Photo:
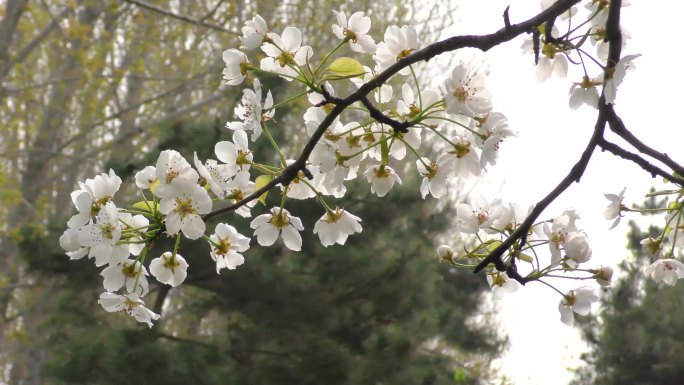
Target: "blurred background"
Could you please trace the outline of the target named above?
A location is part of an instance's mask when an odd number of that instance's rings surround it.
[[[161,149],[178,149],[189,160],[195,150],[202,160],[212,156],[215,141],[231,138],[224,126],[241,96],[242,87],[225,87],[221,78],[223,49],[238,47],[241,24],[258,12],[274,32],[290,25],[299,27],[317,55],[334,43],[332,10],[365,11],[373,20],[372,34],[377,42],[388,25],[416,24],[423,42],[435,41],[447,33],[484,33],[501,27],[501,12],[509,2],[513,21],[522,19],[521,8],[529,5],[529,16],[538,11],[538,0],[520,2],[461,0],[446,4],[437,0],[332,1],[130,0],[0,0],[0,384],[453,384],[532,383],[533,374],[559,379],[560,355],[545,346],[559,346],[564,339],[551,330],[539,313],[549,312],[555,322],[555,298],[525,299],[526,306],[504,298],[509,307],[501,313],[490,299],[484,278],[437,263],[434,249],[440,240],[449,240],[455,214],[452,201],[421,200],[413,172],[403,177],[405,183],[381,200],[370,196],[364,183],[351,189],[342,204],[363,219],[364,233],[351,237],[344,247],[323,248],[310,230],[321,211],[312,204],[293,205],[291,209],[305,224],[303,252],[295,253],[280,246],[251,248],[242,267],[217,275],[206,242],[187,242],[181,251],[190,264],[189,275],[182,287],[155,286],[145,300],[162,317],[151,330],[122,314],[106,314],[96,302],[103,289],[99,270],[87,259],[70,262],[57,242],[73,209],[69,195],[79,181],[111,169],[125,180],[115,203],[122,205],[138,200],[131,179],[137,170],[154,163]],[[627,241],[612,233],[618,244],[597,241],[596,248],[617,261],[629,254],[613,289],[603,293],[601,312],[578,321],[587,349],[571,375],[575,384],[680,384],[684,369],[684,287],[660,288],[643,278],[639,268],[650,263],[640,252],[639,240],[659,231],[648,219],[622,227],[631,232]],[[681,12],[665,12],[644,2],[630,7],[637,51],[643,54],[643,79],[624,85],[624,98],[634,97],[635,108],[626,99],[620,108],[651,122],[668,119],[664,124],[638,124],[646,130],[678,124],[665,114],[644,114],[640,107],[647,98],[675,111],[679,87],[667,87],[682,78],[671,72],[664,88],[649,75],[662,68],[664,50],[656,44]],[[567,115],[565,79],[556,92],[541,91],[530,85],[534,70],[514,45],[481,66],[484,73],[491,70],[497,103],[527,138],[547,138],[548,120],[541,118],[537,134],[523,90],[550,99]],[[297,149],[302,115],[308,104],[304,102],[277,109],[278,129],[272,131],[293,154]],[[532,149],[513,149],[510,158],[529,164],[549,163],[570,144],[559,148],[532,141]],[[530,330],[517,339],[516,356],[503,355],[507,345],[506,332],[522,326]],[[277,101],[288,95],[287,83],[275,78],[261,79]],[[553,178],[542,178],[519,193],[533,201]],[[432,62],[419,70],[428,77],[446,69]],[[254,147],[259,160],[274,156],[268,147]],[[221,217],[248,234],[245,220]],[[170,245],[160,241],[152,254],[168,250]],[[545,109],[545,101],[535,100],[535,113]],[[604,222],[588,221],[588,227],[607,227]],[[568,127],[569,131],[592,125],[584,122]],[[593,194],[575,201],[598,201]],[[529,171],[510,163],[507,170]],[[658,29],[643,20],[659,21]],[[510,71],[528,75],[510,78]],[[663,137],[672,146],[682,142]],[[621,170],[622,164],[603,168]]]
[[[275,32],[289,25],[298,26],[317,54],[334,43],[332,10],[365,11],[372,19],[376,42],[388,25],[415,23],[424,39],[435,40],[450,23],[450,12],[436,1],[356,1],[351,9],[342,1],[238,1],[212,0],[172,1],[2,0],[0,10],[0,384],[379,384],[484,384],[496,377],[490,363],[504,345],[493,324],[476,311],[486,288],[485,280],[467,271],[453,271],[436,262],[435,242],[448,232],[453,217],[452,206],[421,200],[415,179],[409,179],[380,203],[363,187],[349,191],[344,206],[364,219],[364,233],[350,238],[344,247],[323,248],[310,230],[321,211],[312,204],[295,205],[289,209],[304,220],[304,251],[296,254],[280,246],[251,248],[242,267],[217,275],[206,241],[187,242],[181,251],[190,264],[188,280],[176,290],[159,284],[145,300],[162,318],[151,331],[123,314],[106,314],[96,302],[102,288],[100,272],[88,258],[70,262],[57,242],[73,209],[69,195],[79,181],[113,169],[124,181],[116,202],[119,206],[139,199],[131,186],[133,173],[156,161],[159,151],[174,148],[190,159],[196,150],[201,160],[212,156],[215,142],[231,138],[224,125],[231,119],[243,87],[223,87],[221,51],[238,46],[239,29],[258,12]],[[298,126],[307,103],[277,109],[278,141],[297,143],[287,124]],[[287,84],[275,78],[263,78],[277,102],[285,97]],[[257,158],[269,159],[273,150],[256,147]],[[168,250],[171,245],[160,242],[152,254]],[[234,222],[246,234],[245,220]],[[444,15],[437,23],[430,15]]]

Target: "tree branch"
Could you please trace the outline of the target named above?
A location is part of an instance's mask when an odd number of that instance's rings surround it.
[[[66,140],[64,143],[59,146],[59,152],[74,142],[85,137],[93,131],[97,127],[107,122],[118,118],[127,113],[137,109],[144,105],[174,94],[179,90],[185,87],[185,82],[160,93],[143,100],[133,105],[129,106],[103,118],[87,127],[81,129],[79,133]]]
[[[676,162],[671,159],[667,154],[656,151],[642,142],[628,130],[621,119],[613,110],[609,116],[609,120],[608,122],[611,130],[637,149],[641,153],[649,156],[661,162],[671,168],[676,173],[684,176],[684,168]]]
[[[36,37],[32,40],[11,60],[7,60],[0,70],[0,79],[4,79],[9,73],[12,68],[15,64],[23,62],[31,52],[45,40],[52,32],[58,28],[62,19],[72,12],[72,8],[66,7],[55,17],[53,17],[51,22],[36,35]]]
[[[113,140],[102,146],[93,147],[74,158],[73,164],[80,162],[100,152],[104,149],[116,143],[120,143],[134,136],[143,132],[149,127],[154,126],[163,122],[194,111],[224,97],[223,91],[219,90],[220,91],[187,107],[173,111],[163,116],[142,123],[130,130],[121,133]]]
[[[361,103],[367,108],[371,117],[377,121],[381,123],[387,124],[393,128],[394,132],[407,133],[408,129],[411,125],[409,121],[400,122],[393,119],[384,114],[380,111],[371,103],[367,97],[361,98]]]
[[[207,23],[202,20],[197,19],[187,16],[175,13],[161,8],[142,0],[122,0],[125,2],[133,4],[145,9],[170,17],[186,22],[203,27],[208,28],[222,32],[232,34],[238,36],[241,35],[234,31],[229,30],[217,25]]]
[[[604,91],[599,100],[597,121],[591,138],[580,158],[563,180],[545,197],[537,203],[531,212],[512,234],[508,237],[474,268],[474,273],[478,273],[492,262],[496,269],[507,273],[509,277],[524,285],[535,277],[522,277],[517,271],[515,263],[515,253],[519,252],[525,244],[528,233],[534,223],[542,212],[574,182],[579,182],[584,173],[593,153],[603,137],[608,119],[614,111],[612,104],[606,104]],[[609,43],[609,52],[606,71],[612,71],[620,57],[622,36],[619,26],[620,18],[621,0],[611,0],[606,29],[606,39]],[[514,249],[513,255],[508,262],[504,261],[503,254],[518,241],[521,241]]]
[[[234,210],[257,198],[267,191],[279,184],[286,186],[297,176],[299,171],[307,172],[306,163],[311,153],[326,131],[337,117],[348,107],[356,102],[363,101],[372,90],[381,86],[401,70],[420,61],[427,61],[438,55],[466,47],[475,48],[486,51],[495,46],[532,30],[537,26],[552,18],[556,17],[568,10],[572,6],[576,4],[581,0],[561,0],[542,12],[524,22],[507,26],[492,34],[486,35],[473,35],[455,36],[429,45],[422,49],[417,51],[398,61],[369,81],[344,99],[335,98],[335,106],[321,122],[303,149],[296,161],[284,169],[281,174],[276,177],[264,186],[239,202],[221,209],[216,210],[204,216],[205,220],[220,214]]]
[[[652,177],[660,176],[672,182],[684,185],[684,179],[670,174],[649,162],[637,154],[627,151],[616,144],[608,141],[602,138],[599,142],[599,146],[604,150],[608,151],[617,156],[635,163],[645,171],[651,174]]]

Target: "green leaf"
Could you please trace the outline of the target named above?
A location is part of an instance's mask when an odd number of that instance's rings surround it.
[[[358,76],[362,76],[365,72],[362,64],[356,60],[352,58],[348,57],[342,57],[333,61],[330,65],[326,71],[332,73],[332,75],[326,75],[326,78],[334,80],[348,78]]]
[[[456,383],[459,384],[467,383],[469,379],[469,377],[466,371],[462,368],[456,368],[454,371],[453,378]]]
[[[133,208],[144,211],[153,212],[151,213],[158,211],[158,206],[156,202],[152,201],[139,201],[132,205]]]
[[[493,241],[487,245],[487,249],[490,253],[491,252],[497,248],[502,242],[497,240],[495,240]]]
[[[531,264],[533,261],[533,257],[527,254],[523,253],[519,253],[517,256],[519,259],[523,261]]]
[[[265,186],[272,181],[273,177],[272,175],[261,175],[256,178],[255,183],[255,190],[259,190],[261,188]],[[265,200],[268,193],[268,191],[266,191],[259,197],[259,201],[265,206]]]
[[[156,180],[150,185],[150,189],[152,192],[152,193],[156,195],[156,188],[160,185],[160,181],[158,179],[154,179]]]

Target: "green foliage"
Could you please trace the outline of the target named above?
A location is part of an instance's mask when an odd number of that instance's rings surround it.
[[[593,384],[610,385],[614,384],[675,385],[681,384],[684,373],[684,345],[681,337],[684,332],[684,288],[681,284],[671,287],[666,285],[659,287],[650,279],[644,276],[641,268],[652,262],[641,252],[640,240],[649,237],[657,237],[662,230],[652,227],[643,232],[635,223],[630,222],[629,247],[634,257],[623,262],[620,267],[625,273],[603,297],[601,306],[604,310],[599,318],[594,318],[582,325],[582,331],[591,348],[591,352],[583,357],[588,364],[577,373],[575,384]]]
[[[365,185],[349,191],[342,207],[363,218],[364,232],[350,237],[344,246],[323,247],[311,230],[325,210],[312,202],[287,201],[287,209],[303,219],[303,252],[295,253],[278,245],[260,248],[254,240],[243,267],[217,275],[206,241],[185,242],[180,251],[190,264],[188,280],[177,290],[152,285],[153,293],[146,298],[147,305],[163,311],[162,321],[150,331],[123,314],[106,314],[96,303],[102,285],[91,260],[69,261],[57,245],[58,228],[48,232],[47,238],[37,232],[23,238],[22,254],[32,270],[46,276],[64,277],[50,316],[51,334],[46,348],[46,377],[52,383],[126,384],[134,378],[137,383],[304,384],[365,384],[382,382],[396,384],[453,384],[457,372],[459,384],[476,384],[492,373],[473,369],[477,362],[488,362],[501,345],[488,327],[467,327],[467,320],[477,308],[484,285],[480,277],[439,264],[432,241],[447,228],[453,213],[447,208],[438,211],[430,200],[420,199],[415,177],[406,176],[404,185],[381,200],[369,194]],[[197,135],[198,126],[207,129],[207,123],[175,123],[163,140],[179,143],[181,138],[200,150],[216,140],[211,134]],[[248,220],[224,215],[217,220],[228,222],[249,235]],[[149,254],[152,258],[171,248],[173,239],[162,239]],[[264,209],[257,205],[255,215]],[[431,347],[437,339],[439,348]]]
[[[138,383],[177,383],[362,384],[382,382],[396,384],[419,384],[428,378],[435,384],[452,384],[454,370],[459,369],[459,383],[475,383],[468,368],[458,367],[445,351],[429,350],[426,343],[439,337],[448,348],[474,354],[495,353],[499,347],[486,327],[475,331],[466,325],[466,319],[476,309],[482,284],[480,278],[466,272],[455,272],[437,263],[431,238],[445,228],[449,212],[434,213],[431,203],[421,200],[414,185],[394,191],[381,202],[360,192],[352,192],[346,209],[364,218],[365,233],[350,238],[344,247],[323,247],[310,231],[323,209],[310,204],[287,205],[291,211],[302,217],[305,226],[303,251],[298,254],[277,246],[267,248],[255,246],[246,254],[246,264],[235,270],[216,275],[214,262],[209,258],[207,242],[196,242],[180,250],[191,265],[185,288],[170,292],[164,317],[167,323],[150,331],[121,315],[105,315],[94,302],[100,290],[100,282],[91,282],[85,288],[82,281],[68,279],[61,291],[57,312],[52,313],[52,323],[57,326],[49,342],[48,376],[57,382],[76,383],[124,384],[135,378]],[[77,266],[92,275],[92,261],[67,262],[65,256],[41,255],[36,249],[27,249],[36,261],[31,265],[38,269],[44,260],[55,259],[57,265]],[[153,256],[171,247],[167,244],[154,249]],[[80,277],[70,271],[69,277]]]
[[[464,322],[477,306],[481,280],[467,273],[454,273],[437,264],[431,240],[444,231],[449,213],[432,214],[430,205],[419,199],[414,185],[410,193],[392,192],[396,200],[366,205],[366,194],[355,193],[347,209],[364,217],[365,234],[349,240],[350,247],[322,248],[316,239],[305,239],[305,252],[296,255],[277,247],[251,250],[243,268],[217,276],[205,241],[187,243],[182,251],[191,264],[187,286],[177,291],[156,287],[146,300],[166,317],[152,332],[124,315],[107,314],[95,303],[102,288],[100,270],[90,260],[69,261],[57,243],[71,209],[69,194],[77,181],[111,168],[126,181],[117,199],[123,199],[133,173],[156,160],[159,150],[175,148],[190,160],[195,150],[202,161],[212,156],[214,142],[231,138],[224,127],[242,93],[238,86],[221,91],[221,50],[238,45],[235,34],[224,34],[146,10],[126,2],[57,0],[38,5],[30,3],[18,21],[17,32],[6,38],[11,53],[7,72],[0,72],[6,104],[0,118],[3,157],[0,167],[0,226],[8,225],[2,239],[2,282],[17,286],[0,290],[0,304],[8,321],[0,326],[1,366],[0,382],[15,383],[159,384],[228,383],[453,383],[454,353],[463,367],[474,360],[487,362],[498,346],[487,330],[471,330]],[[317,54],[334,38],[330,32],[331,9],[343,9],[340,1],[274,3],[270,2],[152,1],[157,7],[235,31],[258,10],[275,32],[287,25],[299,25]],[[373,28],[377,41],[388,24],[408,24],[418,3],[385,1],[353,5],[374,17]],[[278,128],[271,132],[278,142],[293,135],[288,127],[301,128],[302,105],[293,109],[278,107]],[[322,209],[296,206],[295,211],[304,218],[308,236]],[[261,82],[277,99],[287,83],[273,76]],[[453,13],[444,13],[444,17],[422,31],[436,33]],[[253,148],[256,157],[273,156],[273,150],[262,144]],[[439,337],[441,350],[426,350],[426,341]],[[169,240],[159,240],[153,255],[170,249]],[[465,369],[471,382],[487,375]],[[15,55],[31,46],[25,57]],[[244,220],[241,232],[250,233]]]

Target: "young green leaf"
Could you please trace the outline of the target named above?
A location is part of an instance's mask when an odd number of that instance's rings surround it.
[[[259,175],[255,180],[255,189],[258,190],[263,187],[267,185],[273,179],[273,175]],[[265,192],[259,197],[259,201],[264,205],[265,205],[265,200],[268,193],[269,192]]]

